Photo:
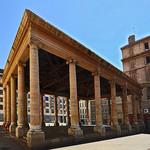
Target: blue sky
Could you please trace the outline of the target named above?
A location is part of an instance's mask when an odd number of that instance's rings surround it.
[[[121,70],[122,70],[121,56],[121,52],[120,47],[121,47],[127,44],[128,36],[134,34],[134,27],[135,29],[135,35],[137,39],[150,35],[150,0],[41,0],[0,0],[0,17],[1,21],[0,26],[0,68],[4,68],[11,48],[20,23],[25,9],[29,9],[41,17],[48,22],[55,26],[75,39],[108,61]]]

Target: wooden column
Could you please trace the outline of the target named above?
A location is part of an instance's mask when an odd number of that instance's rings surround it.
[[[93,73],[94,77],[94,82],[95,98],[95,105],[96,121],[96,126],[94,128],[94,132],[98,132],[99,133],[103,136],[107,135],[106,134],[106,131],[104,125],[103,127],[102,117],[101,102],[101,93],[100,89],[101,91],[100,86],[100,76],[98,72],[94,72],[96,73]]]
[[[11,103],[10,90],[10,83],[7,83],[7,87],[6,85],[7,91],[7,123],[11,123]]]
[[[67,120],[66,125],[69,126],[70,126],[71,122],[70,124],[70,119],[69,106],[69,98],[67,96],[66,101],[67,113]]]
[[[39,61],[38,48],[37,43],[32,42],[31,44],[30,42],[30,129],[27,134],[27,143],[28,147],[33,148],[41,148],[45,146],[45,136],[44,131],[43,133],[41,129],[40,114],[40,91],[39,74]],[[36,142],[39,141],[41,142]]]
[[[21,138],[22,137],[26,134],[28,130],[26,126],[25,125],[25,83],[24,74],[24,70],[25,64],[23,64],[19,62],[18,67],[18,125],[16,129],[16,134],[17,138]]]
[[[122,104],[123,118],[123,127],[122,125],[123,129],[129,129],[127,130],[132,131],[132,128],[129,122],[128,110],[127,95],[127,85],[123,85],[125,86],[122,86]]]
[[[116,101],[116,85],[115,80],[111,80],[110,83],[111,90],[111,94],[112,108],[112,118],[113,122],[112,129],[117,131],[119,135],[120,133],[121,135],[121,129],[119,125],[118,124],[117,108]]]
[[[71,112],[71,126],[68,130],[68,134],[71,135],[75,136],[79,136],[83,135],[83,131],[80,129],[79,125],[78,110],[78,106],[77,91],[77,86],[76,71],[76,63],[77,63],[75,59],[73,58],[69,60],[68,59],[67,64],[69,64],[69,74],[70,90],[70,96]]]
[[[6,118],[7,113],[6,110],[7,112],[6,106],[7,108],[6,101],[7,103],[6,99],[7,101],[6,96],[6,89],[7,88],[3,87],[3,126],[7,125],[6,124],[7,119]]]
[[[10,124],[9,130],[11,133],[15,133],[15,131],[17,123],[16,120],[17,122],[16,114],[17,116],[16,111],[16,78],[13,76],[11,76],[11,126]]]
[[[87,120],[86,124],[89,125],[91,125],[89,118],[89,101],[87,100],[85,100],[86,104],[86,108],[87,116]]]
[[[43,94],[41,93],[40,97],[40,101],[41,105],[40,103],[41,108],[40,106],[41,110],[41,126],[45,126],[44,118],[44,114],[43,101]]]
[[[54,100],[54,107],[55,119],[54,126],[59,126],[58,119],[58,115],[57,102],[57,97],[59,97],[55,95],[54,98],[55,102]]]
[[[133,120],[133,127],[138,129],[139,131],[139,124],[138,126],[137,116],[136,103],[136,94],[134,89],[132,90],[131,90],[132,104]]]

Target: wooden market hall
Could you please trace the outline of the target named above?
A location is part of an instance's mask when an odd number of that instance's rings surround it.
[[[112,119],[111,130],[115,131],[118,135],[122,135],[122,130],[126,129],[130,133],[135,128],[138,132],[144,127],[142,107],[141,104],[142,86],[105,60],[81,44],[47,22],[29,10],[26,9],[25,11],[12,47],[3,73],[2,81],[3,85],[4,105],[4,124],[10,123],[9,131],[15,134],[17,138],[21,138],[27,135],[27,144],[30,148],[39,147],[45,147],[45,134],[42,130],[42,125],[44,124],[43,109],[43,94],[50,94],[55,96],[55,124],[56,126],[58,121],[57,116],[57,105],[56,101],[58,96],[66,97],[67,103],[67,125],[71,124],[68,128],[68,136],[75,137],[81,137],[85,134],[79,124],[79,117],[78,104],[79,100],[84,100],[88,103],[91,100],[95,100],[96,125],[92,126],[93,132],[99,133],[100,136],[105,137],[108,132],[102,122],[101,98],[106,98],[111,101],[112,109],[108,115]],[[116,97],[118,96],[122,97],[123,123],[121,127],[118,123],[117,109],[116,102]],[[129,122],[127,98],[130,94],[132,98],[133,122],[134,122],[132,127]],[[30,121],[28,126],[27,115],[27,103],[26,94],[30,91]],[[138,101],[138,105],[140,112],[140,123],[138,123],[137,118],[136,101]],[[18,121],[16,115],[17,114],[16,107],[16,89],[18,92]],[[69,118],[69,98],[70,102],[71,122]],[[87,112],[87,120],[89,120],[88,110]]]

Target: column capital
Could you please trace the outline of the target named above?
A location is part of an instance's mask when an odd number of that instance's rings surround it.
[[[112,84],[116,84],[116,78],[114,78],[108,81],[110,82],[108,83]]]
[[[43,45],[38,39],[31,37],[29,43],[29,47],[35,46],[35,48],[36,46],[38,50],[39,49],[43,47]]]
[[[20,61],[18,61],[18,66],[26,67],[26,64]]]
[[[128,86],[126,81],[124,84],[120,85],[123,90],[125,88],[126,90]]]
[[[69,58],[66,62],[66,64],[68,64],[72,63],[77,64],[77,60],[73,57],[71,58]]]
[[[96,71],[93,71],[92,74],[93,76],[96,75],[100,76],[100,70]]]
[[[17,78],[17,76],[13,74],[11,74],[11,78]]]

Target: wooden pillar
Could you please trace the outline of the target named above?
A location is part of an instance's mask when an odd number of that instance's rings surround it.
[[[57,97],[59,97],[55,95],[54,98],[55,102],[54,100],[54,107],[55,119],[54,126],[59,126],[58,119],[58,115],[57,102]]]
[[[16,123],[17,119],[16,114],[17,116],[16,111],[16,78],[13,76],[11,76],[11,126],[10,124],[9,130],[11,133],[15,133],[15,131],[17,123],[17,121]]]
[[[6,85],[7,91],[7,123],[11,123],[11,103],[10,90],[10,83],[7,83],[7,87]]]
[[[100,81],[100,76],[98,72],[94,72],[96,73],[93,73],[94,77],[94,82],[95,98],[95,105],[96,121],[96,126],[94,128],[94,132],[98,132],[99,133],[103,136],[107,135],[106,134],[106,131],[104,125],[103,127],[102,117],[101,102],[101,96]]]
[[[131,90],[132,104],[133,120],[133,127],[138,129],[139,131],[139,127],[137,119],[137,115],[136,104],[136,96],[135,89],[134,89],[132,90]]]
[[[16,129],[16,134],[17,138],[20,138],[27,134],[28,129],[25,125],[25,83],[24,74],[24,70],[25,64],[19,63],[18,66],[18,125]]]
[[[70,124],[70,119],[69,106],[69,98],[67,96],[66,100],[67,112],[67,120],[66,125],[69,126],[70,126],[71,122]]]
[[[3,87],[3,126],[7,125],[6,124],[7,119],[6,118],[7,113],[6,110],[7,112],[6,106],[7,108],[6,101],[7,103],[6,99],[7,101],[6,96],[6,89],[7,88]]]
[[[89,101],[87,100],[85,100],[86,104],[86,108],[87,116],[87,120],[86,124],[89,125],[91,125],[89,118]]]
[[[27,134],[27,143],[28,147],[33,148],[41,148],[45,146],[45,136],[44,131],[43,133],[41,129],[40,114],[40,91],[39,74],[39,61],[38,48],[37,43],[32,42],[31,44],[30,42],[30,129]],[[41,142],[36,142],[39,141]]]
[[[40,104],[41,108],[40,106],[41,110],[41,126],[45,126],[44,118],[44,114],[43,101],[43,94],[41,92],[40,99]]]
[[[71,135],[75,136],[79,136],[83,135],[83,131],[80,129],[79,125],[78,110],[78,106],[77,91],[77,86],[76,71],[76,60],[73,58],[69,60],[68,59],[67,64],[69,64],[69,74],[70,90],[70,96],[71,112],[71,126],[68,130],[68,134]]]
[[[118,124],[117,108],[116,101],[116,85],[115,80],[111,80],[110,83],[111,90],[111,94],[112,108],[112,118],[113,122],[112,129],[117,131],[119,135],[120,133],[121,135],[121,129],[119,125]]]
[[[122,124],[123,129],[129,129],[127,130],[132,131],[132,128],[129,122],[128,110],[127,95],[127,85],[123,85],[125,86],[122,86],[122,104],[123,118],[123,126]]]

